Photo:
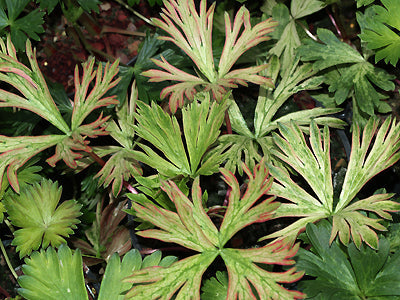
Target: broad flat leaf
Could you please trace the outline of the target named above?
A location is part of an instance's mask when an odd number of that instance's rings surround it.
[[[322,222],[317,225],[308,223],[306,233],[313,247],[313,251],[299,250],[297,262],[296,266],[300,269],[304,269],[307,275],[318,277],[314,280],[310,280],[302,281],[299,286],[311,299],[352,299],[356,300],[367,299],[398,299],[400,295],[400,278],[397,271],[400,263],[400,256],[398,252],[390,258],[389,245],[386,239],[381,239],[377,251],[362,245],[359,250],[353,243],[349,244],[348,248],[341,248],[338,243],[329,243],[329,233],[331,230],[331,225],[327,222]]]
[[[225,300],[227,295],[229,281],[227,272],[216,271],[216,277],[212,277],[204,282],[202,289],[201,299],[206,300]]]
[[[221,169],[224,179],[230,187],[229,203],[219,231],[203,209],[202,193],[198,176],[194,181],[192,188],[192,201],[171,181],[165,182],[163,188],[175,205],[176,213],[147,202],[142,205],[134,202],[133,207],[138,218],[150,222],[160,229],[140,230],[139,235],[145,237],[159,239],[166,242],[172,242],[201,253],[186,258],[177,262],[166,268],[162,267],[146,268],[140,271],[136,271],[123,281],[134,283],[133,287],[127,294],[127,299],[170,299],[175,295],[177,299],[200,299],[200,287],[203,274],[217,256],[221,255],[226,264],[229,278],[228,299],[292,299],[303,298],[304,294],[294,291],[289,291],[280,286],[279,282],[290,282],[298,280],[302,275],[293,269],[282,273],[269,272],[261,268],[259,264],[292,264],[291,258],[297,251],[297,247],[285,246],[279,242],[255,249],[246,249],[242,250],[223,248],[229,239],[242,228],[257,222],[263,222],[271,218],[274,211],[279,204],[272,202],[274,198],[261,199],[270,187],[271,180],[268,176],[268,172],[263,161],[252,172],[244,165],[244,169],[249,179],[247,188],[242,197],[238,181],[230,171]]]
[[[101,300],[124,300],[124,293],[132,287],[133,284],[121,281],[126,277],[131,275],[133,271],[152,266],[160,266],[167,267],[173,263],[176,259],[175,257],[171,256],[166,257],[161,260],[161,252],[157,251],[150,255],[145,257],[143,260],[138,250],[134,249],[125,254],[121,262],[119,257],[115,252],[108,262],[102,281],[98,299]]]
[[[67,246],[62,244],[57,252],[50,246],[45,252],[43,249],[39,252],[32,253],[31,257],[25,259],[25,263],[22,268],[24,274],[18,278],[18,283],[22,287],[18,289],[18,293],[27,299],[34,300],[40,300],[44,299],[55,300],[63,299],[70,300],[88,300],[82,268],[82,258],[79,249],[72,254],[71,249]]]
[[[381,0],[383,6],[375,5],[367,9],[364,16],[359,12],[357,12],[357,20],[361,26],[361,31],[360,38],[367,43],[367,47],[376,51],[375,58],[375,62],[385,59],[385,63],[390,63],[395,67],[400,57],[400,34],[399,36],[400,24],[399,20],[400,16],[400,3],[395,0]]]
[[[148,141],[155,147],[162,152],[165,157],[164,159],[152,149],[146,145],[140,143],[139,145],[145,152],[134,151],[136,158],[154,168],[162,175],[169,177],[180,175],[195,177],[199,174],[205,175],[209,175],[217,171],[219,156],[217,155],[206,160],[202,160],[203,156],[208,149],[215,141],[219,135],[220,130],[228,104],[228,98],[219,104],[213,102],[210,106],[210,98],[207,93],[205,97],[200,104],[196,101],[182,110],[183,118],[183,130],[185,138],[185,144],[181,135],[181,129],[175,116],[171,116],[162,110],[160,106],[153,104],[150,106],[139,102],[136,117],[138,124],[134,127],[137,135]],[[187,157],[186,150],[189,152]]]
[[[290,7],[291,13],[294,19],[298,19],[314,13],[320,10],[326,6],[324,2],[316,0],[293,0]]]
[[[284,198],[292,203],[283,203],[276,212],[275,217],[301,217],[296,221],[283,229],[264,238],[287,239],[293,243],[299,232],[303,230],[308,223],[315,222],[328,217],[333,217],[333,226],[331,236],[331,243],[338,233],[339,237],[344,244],[348,244],[351,235],[356,246],[360,247],[362,240],[374,248],[378,248],[378,239],[376,233],[371,229],[385,230],[379,219],[371,219],[361,214],[362,211],[370,211],[385,219],[391,219],[389,212],[400,210],[400,204],[387,200],[393,196],[389,194],[377,194],[368,198],[355,201],[356,195],[371,178],[396,162],[400,157],[399,149],[400,145],[399,135],[400,127],[388,118],[378,130],[378,121],[371,119],[366,126],[360,144],[360,129],[355,125],[353,129],[352,149],[349,163],[340,195],[336,205],[334,203],[330,159],[330,141],[328,128],[324,127],[322,134],[315,123],[311,123],[309,145],[298,125],[280,125],[281,137],[275,134],[274,139],[281,151],[272,150],[274,154],[293,168],[308,184],[315,195],[315,197],[302,188],[293,180],[288,172],[278,167],[270,166],[271,174],[277,179],[272,186],[270,193]]]
[[[326,29],[320,28],[317,31],[319,39],[324,43],[322,44],[309,40],[305,41],[305,44],[299,47],[298,51],[304,61],[315,61],[312,67],[316,70],[322,70],[334,66],[338,66],[338,69],[329,72],[339,72],[335,79],[328,82],[330,86],[329,91],[335,93],[335,100],[337,104],[341,104],[349,97],[351,92],[354,92],[356,102],[358,107],[365,113],[369,115],[373,115],[375,110],[382,112],[386,112],[390,111],[389,107],[379,100],[387,98],[377,91],[375,86],[387,91],[394,89],[394,84],[391,80],[395,78],[383,69],[376,68],[371,64],[357,51],[345,43],[341,41],[330,31]]]
[[[81,205],[77,204],[74,200],[65,201],[57,207],[59,201],[61,196],[61,190],[56,183],[54,183],[49,180],[43,180],[40,184],[36,183],[27,187],[21,191],[20,195],[14,194],[9,194],[3,201],[13,225],[21,228],[14,232],[15,237],[12,244],[17,246],[17,249],[20,253],[20,258],[30,254],[32,250],[37,250],[41,244],[44,249],[50,244],[54,247],[60,246],[66,240],[62,237],[68,237],[79,222],[78,218],[81,214],[80,209]]]
[[[24,49],[27,39],[27,35],[31,38],[35,40],[39,40],[38,33],[43,33],[44,31],[42,24],[45,22],[43,18],[45,13],[37,9],[32,11],[20,18],[18,18],[25,8],[30,1],[28,0],[6,0],[1,2],[0,3],[0,31],[5,31],[6,27],[8,27],[10,33],[11,31],[11,38],[17,49],[22,50]],[[5,10],[7,10],[7,15],[5,11]]]
[[[40,8],[43,10],[47,10],[47,13],[50,14],[58,3],[59,3],[59,0],[36,0],[36,2],[40,4]]]
[[[357,8],[361,7],[362,6],[366,6],[374,2],[374,0],[356,0],[357,2]]]
[[[4,204],[0,201],[0,223],[2,223],[4,219],[4,214],[6,211]]]
[[[101,1],[97,0],[77,0],[78,4],[86,11],[89,12],[92,10],[97,13],[99,13],[99,4],[101,4]]]

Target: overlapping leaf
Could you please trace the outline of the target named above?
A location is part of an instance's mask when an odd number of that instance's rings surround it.
[[[237,169],[241,175],[241,170],[240,166],[243,160],[249,167],[253,167],[257,163],[264,157],[269,161],[275,161],[271,154],[271,149],[275,147],[270,133],[278,128],[278,123],[287,123],[293,119],[306,129],[312,120],[319,124],[327,125],[338,128],[344,127],[345,123],[336,118],[325,116],[336,113],[341,109],[331,108],[317,108],[290,113],[278,118],[274,117],[280,107],[285,103],[288,98],[298,91],[316,89],[322,82],[321,77],[311,77],[316,73],[312,69],[310,64],[298,65],[299,59],[295,60],[289,70],[281,69],[280,63],[275,55],[270,60],[270,67],[264,75],[271,78],[275,82],[280,71],[282,77],[274,90],[269,89],[265,86],[261,87],[255,111],[254,124],[254,132],[250,131],[242,114],[237,104],[233,102],[230,106],[228,111],[233,131],[237,134],[229,134],[223,135],[218,138],[218,146],[210,152],[210,156],[215,152],[223,152],[226,163],[225,167],[233,172]]]
[[[375,86],[386,91],[394,90],[394,84],[391,80],[395,78],[383,69],[376,68],[370,63],[357,51],[347,44],[341,41],[330,31],[325,29],[319,28],[317,32],[319,39],[324,43],[322,44],[309,40],[297,50],[304,61],[314,61],[313,68],[318,71],[326,69],[333,66],[337,66],[337,69],[328,72],[335,79],[330,81],[328,75],[326,78],[330,86],[329,91],[335,93],[335,100],[337,104],[342,104],[353,92],[356,101],[357,107],[366,114],[372,116],[375,110],[386,113],[391,110],[391,106],[379,100],[387,98],[375,88]]]
[[[225,43],[217,69],[215,68],[212,44],[212,28],[215,3],[207,9],[205,0],[201,0],[199,13],[197,11],[193,0],[181,2],[173,0],[163,2],[165,6],[161,15],[162,19],[153,19],[154,24],[167,32],[170,36],[163,36],[162,39],[173,42],[179,47],[192,59],[202,76],[196,76],[183,71],[173,66],[164,59],[152,61],[166,71],[152,69],[142,73],[142,75],[150,77],[150,81],[157,82],[171,80],[180,82],[164,89],[161,94],[162,98],[170,94],[170,109],[173,113],[184,104],[184,94],[189,100],[193,100],[197,86],[203,86],[206,91],[212,91],[215,99],[221,100],[229,88],[237,87],[238,84],[245,85],[249,82],[260,84],[270,84],[269,79],[256,74],[267,67],[266,65],[244,68],[230,71],[236,61],[245,51],[270,38],[266,35],[271,32],[276,24],[270,18],[252,27],[250,20],[250,13],[244,6],[238,10],[232,26],[229,14],[225,13],[225,26],[226,36]]]
[[[297,268],[305,270],[307,275],[318,277],[314,280],[309,280],[303,281],[298,285],[311,299],[396,299],[400,297],[400,277],[397,271],[400,265],[400,252],[390,256],[389,245],[387,239],[381,239],[377,251],[370,248],[362,246],[358,249],[352,242],[347,249],[343,249],[336,243],[329,244],[329,233],[331,230],[331,225],[327,222],[321,222],[319,225],[308,224],[306,232],[314,250],[313,252],[300,249],[297,261]]]
[[[172,181],[166,182],[162,187],[176,206],[176,213],[150,203],[141,204],[132,203],[138,217],[151,223],[160,229],[151,229],[139,232],[141,236],[175,243],[200,253],[177,262],[166,268],[154,267],[135,272],[124,281],[136,284],[128,293],[126,297],[137,299],[156,299],[160,297],[168,299],[176,295],[177,299],[200,299],[200,286],[203,273],[217,256],[221,255],[227,266],[229,277],[228,299],[291,299],[304,298],[301,293],[285,289],[277,283],[284,282],[290,282],[298,280],[302,275],[293,268],[284,273],[269,272],[260,267],[260,264],[293,264],[292,258],[297,251],[297,247],[285,246],[279,242],[255,249],[243,249],[243,250],[224,248],[225,243],[237,232],[248,225],[257,222],[263,222],[271,218],[272,214],[279,204],[272,202],[273,198],[261,199],[269,188],[271,183],[265,164],[261,163],[255,167],[252,173],[245,165],[244,169],[249,178],[248,185],[242,198],[239,185],[234,175],[225,169],[221,170],[225,180],[230,187],[229,203],[219,231],[204,210],[202,202],[202,194],[199,183],[199,177],[196,178],[192,187],[192,200],[188,199],[177,187]]]
[[[275,134],[274,139],[281,151],[273,150],[274,155],[290,165],[301,176],[305,179],[315,195],[311,194],[294,182],[288,172],[278,167],[270,166],[271,173],[276,179],[271,189],[270,193],[284,198],[292,202],[282,204],[277,211],[275,217],[300,217],[297,221],[283,229],[267,236],[268,239],[273,237],[294,241],[300,231],[304,230],[306,224],[330,217],[334,218],[331,236],[331,243],[337,235],[344,244],[349,244],[350,236],[357,247],[364,241],[373,248],[378,248],[378,239],[374,230],[385,230],[384,226],[380,223],[380,219],[373,219],[360,212],[367,211],[376,213],[380,218],[391,219],[389,212],[400,210],[400,204],[387,200],[393,196],[389,194],[378,194],[355,202],[356,195],[371,178],[396,162],[400,157],[399,149],[400,145],[400,126],[388,118],[378,130],[378,120],[371,119],[366,126],[360,142],[360,130],[358,126],[353,126],[353,139],[350,159],[339,199],[335,202],[333,194],[330,159],[330,148],[329,129],[325,127],[322,134],[315,123],[311,123],[309,145],[300,128],[293,121],[291,125],[280,125],[281,137]]]
[[[214,101],[210,106],[210,97],[206,93],[204,99],[199,103],[196,101],[182,110],[183,120],[184,141],[181,135],[181,129],[175,116],[171,116],[162,110],[162,108],[153,104],[150,106],[142,103],[138,103],[138,111],[136,115],[136,119],[138,123],[135,129],[137,135],[148,141],[155,147],[162,152],[165,158],[161,156],[148,146],[144,144],[138,144],[145,152],[134,151],[134,153],[137,159],[156,169],[162,175],[169,177],[180,175],[195,177],[200,174],[205,175],[210,175],[217,171],[221,158],[217,154],[207,159],[202,158],[210,146],[215,142],[219,135],[225,112],[229,104],[228,98],[219,104]]]
[[[31,43],[27,40],[26,51],[30,65],[30,69],[18,61],[14,46],[8,37],[6,46],[1,39],[0,44],[1,48],[0,59],[1,63],[0,72],[0,81],[10,84],[20,92],[15,93],[0,89],[0,107],[15,107],[29,110],[48,121],[65,135],[33,136],[13,137],[0,136],[0,155],[3,159],[0,165],[0,179],[3,178],[3,174],[7,168],[8,179],[14,190],[19,191],[18,181],[15,174],[18,169],[34,155],[50,147],[56,146],[55,154],[46,161],[53,166],[61,159],[69,166],[73,168],[77,166],[76,160],[83,156],[78,151],[87,151],[87,137],[94,137],[107,134],[104,130],[104,124],[108,118],[101,115],[94,121],[87,124],[83,123],[87,116],[94,110],[100,107],[118,103],[114,97],[108,97],[102,98],[108,89],[116,85],[118,80],[111,81],[117,72],[117,62],[112,65],[107,64],[104,69],[100,66],[97,71],[93,71],[94,59],[83,64],[83,70],[82,81],[80,81],[78,68],[75,73],[75,83],[76,91],[70,129],[54,102],[47,85],[37,63],[35,51],[32,50]],[[94,87],[89,88],[94,80]]]
[[[367,47],[376,51],[375,58],[375,63],[383,59],[384,59],[385,63],[390,63],[394,66],[396,65],[400,57],[400,36],[398,32],[400,29],[400,24],[399,20],[400,16],[400,3],[395,0],[381,0],[383,6],[374,5],[366,10],[364,15],[357,11],[357,20],[361,28],[360,38],[367,43]]]
[[[82,266],[82,257],[79,249],[72,254],[71,249],[63,243],[57,253],[51,246],[45,251],[35,252],[27,259],[22,267],[24,274],[17,279],[21,287],[18,289],[18,293],[27,299],[37,300],[48,299],[54,300],[59,299],[82,300],[88,299],[88,294],[86,290]],[[98,300],[122,300],[126,291],[130,289],[131,283],[122,282],[123,278],[129,275],[134,271],[143,268],[151,266],[156,266],[169,267],[176,259],[176,257],[168,256],[161,259],[161,252],[158,251],[142,259],[138,250],[135,249],[128,252],[123,258],[121,263],[120,257],[116,254],[111,257],[105,271],[100,288]]]
[[[57,208],[61,195],[61,190],[56,183],[44,180],[40,184],[36,183],[32,186],[29,186],[22,190],[20,195],[14,194],[9,194],[3,201],[13,225],[22,228],[14,231],[14,238],[12,244],[17,246],[17,249],[20,253],[20,257],[30,254],[32,250],[37,250],[41,244],[44,249],[50,244],[54,247],[60,246],[66,240],[62,237],[68,237],[79,222],[77,218],[81,215],[80,208],[81,206],[73,200],[64,201]]]

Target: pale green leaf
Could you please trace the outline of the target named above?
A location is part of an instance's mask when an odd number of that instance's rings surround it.
[[[331,174],[329,129],[325,126],[322,134],[314,122],[312,122],[309,140],[306,140],[299,126],[293,123],[289,126],[281,124],[280,129],[282,137],[275,135],[274,140],[281,151],[273,150],[274,155],[289,165],[307,182],[313,193],[312,195],[298,185],[286,170],[270,165],[271,173],[276,179],[271,188],[270,194],[288,199],[291,203],[283,203],[276,211],[275,218],[286,217],[301,217],[295,222],[284,228],[263,238],[272,238],[285,239],[290,242],[294,242],[299,232],[301,232],[309,222],[313,222],[333,216],[333,228],[331,234],[331,243],[337,235],[344,244],[348,244],[351,236],[357,248],[364,241],[373,248],[377,248],[378,244],[377,235],[374,230],[385,230],[385,226],[380,223],[381,219],[391,219],[389,212],[400,210],[400,204],[387,200],[393,195],[383,194],[378,194],[365,199],[354,201],[357,194],[369,179],[395,163],[400,157],[399,151],[400,146],[399,135],[400,126],[388,118],[378,131],[378,122],[372,118],[367,124],[360,145],[360,129],[356,126],[353,131],[353,143],[349,163],[340,195],[336,205],[333,196],[333,190]],[[376,213],[380,218],[372,219],[363,215],[365,211]]]
[[[118,84],[119,79],[113,80],[114,76],[118,73],[118,61],[110,65],[109,63],[104,66],[104,71],[101,64],[99,64],[96,71],[93,70],[95,61],[93,57],[92,59],[86,62],[82,66],[83,70],[82,79],[80,77],[78,67],[75,68],[75,84],[74,107],[71,123],[72,130],[76,130],[83,122],[86,117],[94,110],[101,107],[119,103],[113,96],[102,98],[108,90]],[[88,95],[89,86],[95,78],[94,86]]]
[[[221,256],[224,260],[228,271],[229,281],[227,299],[257,299],[251,286],[256,287],[258,299],[299,299],[304,298],[303,293],[296,291],[290,291],[281,286],[278,282],[291,282],[296,281],[303,276],[303,272],[296,272],[294,267],[285,272],[280,273],[276,272],[270,272],[263,269],[260,265],[265,264],[271,264],[278,263],[284,265],[289,265],[295,263],[291,259],[297,252],[298,246],[291,248],[278,242],[278,243],[268,245],[263,247],[252,249],[222,249]]]
[[[19,192],[19,185],[17,177],[17,170],[21,167],[32,157],[44,150],[53,146],[61,142],[66,137],[61,135],[52,135],[36,137],[31,136],[15,137],[8,137],[0,135],[0,182],[2,182],[3,174],[7,170],[8,181],[15,191]]]
[[[47,120],[63,132],[67,134],[71,131],[62,117],[51,96],[47,85],[36,60],[36,52],[32,50],[31,42],[28,40],[26,46],[26,52],[30,65],[30,69],[18,61],[14,46],[11,42],[10,38],[7,38],[7,48],[2,39],[0,43],[1,48],[0,59],[2,65],[0,69],[2,72],[0,75],[0,80],[10,84],[20,92],[22,96],[4,90],[0,90],[0,107],[16,107],[29,110]]]
[[[31,257],[26,259],[22,269],[24,274],[18,278],[18,283],[22,287],[18,289],[18,293],[27,299],[34,300],[44,300],[42,299],[57,300],[61,299],[70,300],[88,300],[88,295],[85,286],[84,276],[82,270],[82,257],[79,249],[72,254],[72,250],[65,245],[61,245],[57,253],[51,246],[45,252],[43,249],[39,252],[32,253]]]
[[[44,249],[50,244],[54,247],[57,247],[66,242],[64,237],[68,237],[79,222],[78,218],[81,214],[80,209],[81,205],[77,204],[74,200],[65,201],[58,206],[61,196],[61,190],[56,183],[49,181],[43,180],[40,184],[36,183],[23,189],[19,195],[15,194],[9,194],[3,201],[13,225],[21,228],[14,232],[15,237],[12,243],[17,246],[17,249],[20,253],[20,257],[30,254],[32,250],[37,250],[41,244]]]
[[[326,6],[324,2],[316,0],[293,0],[290,7],[291,13],[294,19],[298,19],[314,13],[320,10]]]

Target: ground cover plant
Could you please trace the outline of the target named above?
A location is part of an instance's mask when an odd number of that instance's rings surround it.
[[[6,1],[0,1],[3,37],[0,41],[0,245],[4,278],[0,278],[0,294],[10,299],[371,299],[400,299],[399,258],[399,203],[397,197],[397,163],[400,158],[400,126],[396,119],[398,112],[397,65],[400,54],[397,16],[400,6],[395,0],[373,1],[225,1],[221,2],[184,0],[110,2],[104,1]],[[47,78],[38,57],[41,36],[43,19],[61,13],[90,56],[74,68],[72,93]],[[99,37],[112,29],[95,30],[91,25],[113,7],[123,7],[144,21],[141,44],[134,59],[130,60],[91,43],[91,28]],[[138,3],[160,8],[160,14],[151,18],[136,11]],[[340,13],[350,8],[354,15],[345,17]]]

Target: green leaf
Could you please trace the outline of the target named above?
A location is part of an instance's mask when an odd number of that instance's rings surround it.
[[[25,263],[22,268],[24,274],[18,278],[18,282],[21,287],[17,292],[22,296],[31,300],[40,300],[44,299],[55,300],[61,299],[72,300],[83,300],[88,299],[82,268],[82,258],[79,249],[72,254],[72,250],[65,245],[61,245],[57,253],[51,246],[45,252],[43,249],[39,252],[32,253],[31,257],[25,259]]]
[[[322,44],[308,40],[298,49],[299,53],[304,61],[315,61],[312,67],[316,70],[323,70],[333,66],[338,66],[337,71],[333,70],[328,72],[339,72],[338,76],[333,80],[328,80],[329,87],[329,91],[335,93],[335,100],[337,104],[341,104],[349,97],[351,92],[354,92],[356,102],[358,107],[365,113],[369,115],[373,115],[375,110],[382,112],[387,112],[389,108],[380,101],[386,97],[376,90],[375,86],[386,91],[394,90],[394,84],[391,80],[395,78],[384,70],[375,67],[371,64],[354,49],[347,44],[341,41],[330,31],[326,29],[320,28],[317,31],[319,39],[324,43]]]
[[[4,214],[6,211],[4,204],[0,201],[0,223],[2,223],[4,219]]]
[[[108,262],[102,281],[98,299],[103,300],[115,299],[116,300],[123,300],[125,292],[129,290],[132,286],[132,284],[128,282],[123,282],[123,279],[131,275],[133,271],[139,270],[151,266],[158,266],[169,267],[176,258],[172,256],[164,257],[161,261],[161,252],[158,251],[144,258],[143,262],[140,254],[138,250],[134,249],[125,254],[121,262],[119,255],[115,253]]]
[[[202,290],[201,299],[206,300],[225,300],[227,296],[228,286],[229,281],[228,278],[228,274],[225,272],[217,271],[216,273],[216,277],[213,277],[205,281],[202,287]]]
[[[373,229],[380,230],[385,230],[384,226],[380,224],[381,218],[392,219],[389,212],[400,210],[400,204],[389,200],[394,195],[388,194],[377,194],[365,199],[355,200],[356,195],[371,178],[392,165],[400,158],[399,150],[400,146],[399,134],[400,126],[389,118],[378,128],[378,123],[375,119],[371,119],[366,126],[360,144],[360,130],[356,124],[353,128],[352,148],[350,159],[339,199],[334,199],[331,171],[329,129],[325,126],[322,133],[313,121],[310,128],[310,139],[306,140],[300,128],[292,122],[290,126],[280,124],[281,137],[275,134],[274,139],[281,151],[273,150],[274,155],[292,167],[307,182],[313,193],[311,194],[297,184],[286,170],[271,165],[270,170],[276,180],[271,188],[270,194],[288,199],[290,203],[283,203],[276,211],[275,218],[284,217],[300,217],[296,221],[283,229],[269,235],[264,238],[271,238],[286,239],[291,242],[295,240],[299,232],[303,231],[308,223],[315,222],[326,218],[333,217],[333,225],[330,242],[338,235],[343,244],[348,244],[351,236],[356,246],[360,248],[362,240],[375,249],[378,245],[378,238]],[[375,212],[380,218],[374,219],[369,218],[362,214],[362,211]]]
[[[15,191],[19,192],[20,187],[19,186],[17,174],[18,169],[26,163],[30,158],[44,150],[53,146],[61,142],[65,137],[61,135],[40,136],[40,138],[31,136],[13,137],[8,137],[0,135],[0,182],[2,182],[3,174],[7,172],[8,181]]]
[[[291,1],[291,6],[290,8],[292,17],[295,19],[298,19],[314,13],[320,10],[326,6],[324,2],[316,0],[295,0]]]
[[[268,163],[280,164],[271,154],[271,149],[276,147],[272,140],[271,133],[278,128],[278,122],[287,123],[294,119],[305,130],[313,119],[317,124],[326,125],[338,128],[342,128],[346,123],[336,118],[325,116],[336,113],[341,109],[330,108],[332,109],[317,108],[290,113],[280,118],[276,118],[275,114],[290,96],[299,91],[316,89],[322,82],[321,77],[312,77],[315,73],[312,69],[310,64],[298,65],[299,60],[297,59],[292,62],[293,64],[288,71],[280,67],[279,62],[276,56],[272,56],[269,63],[274,66],[269,72],[264,72],[264,76],[273,77],[275,82],[280,68],[282,70],[281,79],[273,92],[265,87],[261,87],[255,111],[254,124],[254,133],[250,131],[242,114],[237,104],[233,102],[229,107],[228,111],[232,126],[232,130],[239,134],[229,134],[220,136],[217,140],[218,144],[208,155],[221,152],[223,153],[226,168],[233,172],[237,169],[240,175],[242,174],[241,164],[243,160],[250,169],[264,157]]]
[[[99,13],[99,4],[101,4],[101,1],[97,0],[77,0],[78,3],[80,7],[82,7],[85,11],[89,12],[92,10],[97,13]]]
[[[389,258],[389,244],[386,239],[381,239],[377,250],[362,246],[358,249],[352,242],[347,248],[342,248],[335,242],[330,245],[329,238],[329,233],[331,230],[331,225],[327,222],[322,222],[317,225],[311,224],[307,225],[306,233],[313,247],[313,252],[300,249],[299,252],[296,266],[300,269],[304,269],[306,274],[317,278],[313,280],[302,281],[299,286],[310,298],[317,299],[331,299],[335,298],[342,299],[397,299],[400,294],[399,274],[395,270],[399,267],[400,261],[400,257],[399,253]]]
[[[12,244],[17,246],[17,249],[20,253],[20,258],[30,254],[32,250],[37,250],[41,244],[44,249],[50,244],[55,248],[66,242],[63,237],[68,237],[79,222],[77,218],[81,215],[80,208],[81,206],[73,200],[65,201],[57,207],[59,201],[61,196],[61,190],[56,183],[54,183],[49,180],[43,180],[40,184],[36,183],[31,186],[26,187],[19,195],[9,195],[3,201],[13,225],[21,228],[14,232],[15,237]]]
[[[140,143],[139,146],[143,149],[145,153],[136,151],[134,152],[137,159],[156,169],[162,175],[169,177],[173,177],[181,175],[194,177],[198,175],[209,175],[217,171],[216,168],[219,158],[210,157],[206,160],[202,160],[203,156],[208,149],[215,141],[219,135],[225,112],[229,103],[227,99],[218,105],[215,101],[210,105],[209,95],[207,94],[200,104],[196,101],[182,110],[183,120],[183,129],[186,147],[184,145],[181,134],[181,129],[175,116],[171,116],[162,110],[160,106],[153,104],[150,106],[139,102],[136,117],[138,124],[134,127],[136,131],[137,135],[148,141],[164,154],[165,158],[162,157],[149,147]],[[186,150],[189,152],[187,157]]]
[[[42,12],[37,9],[32,11],[20,18],[18,18],[25,8],[30,1],[28,0],[5,0],[0,6],[0,30],[2,31],[8,26],[11,33],[11,38],[18,50],[24,50],[25,45],[27,40],[27,35],[31,38],[35,40],[39,40],[38,33],[43,33],[44,31],[42,25],[44,22],[43,15],[44,17],[44,12]],[[5,11],[5,10],[7,10],[8,16]]]
[[[50,14],[58,3],[59,3],[59,0],[36,0],[36,2],[40,4],[40,8],[43,10],[45,10],[46,9],[48,14]]]
[[[297,247],[285,246],[279,242],[259,248],[242,250],[223,248],[229,239],[242,228],[257,222],[263,222],[271,218],[274,211],[279,204],[272,202],[273,198],[264,199],[264,195],[269,188],[271,181],[268,177],[268,172],[263,161],[252,172],[244,165],[244,169],[249,178],[248,184],[245,192],[241,192],[238,182],[234,175],[225,169],[221,169],[224,179],[230,187],[229,202],[225,215],[219,230],[213,223],[203,207],[202,193],[198,176],[194,181],[192,188],[191,201],[172,181],[164,182],[163,188],[173,202],[176,208],[176,212],[165,209],[148,202],[141,204],[136,203],[132,204],[138,218],[150,222],[160,229],[141,230],[137,235],[175,243],[201,253],[190,256],[177,262],[166,268],[153,267],[134,272],[131,276],[123,280],[134,284],[133,288],[126,295],[128,299],[155,299],[161,297],[169,299],[175,295],[177,299],[200,299],[200,287],[203,273],[219,254],[221,255],[227,266],[229,281],[227,299],[237,299],[236,295],[241,299],[266,299],[270,298],[283,299],[296,299],[305,296],[299,292],[286,290],[278,283],[297,281],[303,274],[296,272],[293,268],[283,273],[269,272],[260,267],[261,264],[280,264],[289,265],[294,262],[290,259],[297,252]]]
[[[400,57],[400,36],[398,32],[400,28],[399,16],[400,4],[397,0],[381,0],[383,6],[374,5],[366,10],[365,16],[358,12],[357,13],[357,20],[361,26],[361,31],[360,38],[365,42],[367,42],[367,47],[376,51],[375,58],[375,62],[385,59],[385,63],[390,63],[394,66],[396,65]]]
[[[112,81],[114,77],[118,72],[118,61],[111,65],[108,63],[104,66],[104,72],[101,64],[99,64],[97,70],[93,71],[95,61],[94,58],[86,62],[82,65],[83,71],[81,82],[79,74],[78,67],[75,68],[75,86],[74,109],[72,116],[71,127],[72,130],[76,130],[82,123],[87,116],[94,110],[101,107],[119,103],[114,96],[103,98],[102,97],[109,89],[117,85],[120,79]],[[95,78],[95,85],[88,95],[89,86],[92,82]]]

